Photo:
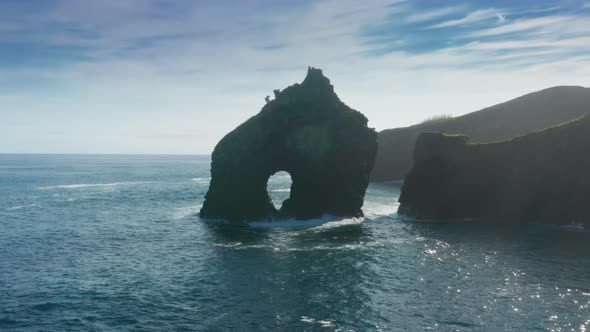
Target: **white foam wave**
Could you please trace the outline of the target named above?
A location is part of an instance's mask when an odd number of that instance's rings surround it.
[[[323,217],[315,219],[303,220],[290,219],[274,221],[254,221],[248,222],[248,226],[255,228],[265,228],[269,229],[274,228],[301,229],[308,229],[319,230],[352,225],[360,225],[364,220],[364,218],[349,218],[343,219],[340,217],[329,215],[324,215]]]
[[[389,204],[372,205],[366,204],[363,208],[364,213],[367,218],[374,218],[386,216],[393,216],[397,214],[399,207],[400,203]]]
[[[76,197],[69,197],[65,199],[58,200],[58,202],[77,202],[93,198],[90,196],[78,196]]]
[[[312,324],[318,324],[322,327],[329,328],[327,327],[332,327],[332,322],[329,320],[322,320],[316,319],[306,316],[301,316],[301,322]]]
[[[242,246],[242,243],[240,242],[233,242],[231,243],[225,243],[227,244],[221,243],[214,243],[213,246],[227,248],[233,248]]]
[[[290,192],[290,189],[286,188],[288,189],[276,189],[270,191],[272,192]]]
[[[570,231],[584,231],[585,229],[585,228],[584,224],[578,223],[573,223],[569,224],[560,226],[562,229]]]
[[[192,178],[191,181],[198,183],[210,183],[208,182],[212,179],[208,177],[198,177],[196,178]]]
[[[201,205],[195,205],[191,206],[188,206],[176,209],[173,215],[173,220],[181,220],[185,218],[195,214],[199,212]]]
[[[279,252],[297,252],[322,251],[354,250],[372,247],[381,247],[385,246],[385,243],[378,241],[372,241],[370,242],[363,242],[351,244],[335,245],[319,245],[304,247],[292,247],[285,244],[281,244],[277,245],[273,244],[266,244],[244,245],[240,242],[222,243],[216,243],[212,246],[236,250],[259,249],[276,251]]]
[[[111,187],[131,185],[136,185],[149,183],[151,182],[114,182],[112,183],[107,183],[85,184],[77,184],[59,185],[40,187],[36,188],[40,190],[57,189],[73,189],[93,187]]]
[[[40,205],[34,204],[27,204],[29,205],[24,205],[16,206],[4,209],[7,211],[13,211],[27,208],[32,207],[37,207]]]
[[[365,221],[365,218],[348,218],[346,219],[330,221],[320,225],[317,227],[312,228],[312,230],[322,230],[336,228],[347,226],[351,226],[360,225]]]

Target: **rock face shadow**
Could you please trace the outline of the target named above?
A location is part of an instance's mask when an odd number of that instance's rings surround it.
[[[259,113],[225,136],[217,145],[212,156],[211,172],[212,178],[200,215],[204,218],[221,218],[231,220],[255,220],[281,218],[312,219],[327,214],[338,216],[363,216],[361,209],[377,149],[376,132],[367,126],[368,119],[359,112],[352,109],[340,101],[329,81],[319,69],[309,68],[307,76],[301,84],[297,84],[275,93],[276,98],[268,102]],[[268,179],[274,174],[283,171],[291,175],[292,183],[289,197],[277,211],[267,192]]]
[[[508,223],[590,225],[590,212],[588,205],[590,190],[590,116],[583,117],[505,141],[470,144],[466,136],[435,133],[424,133],[417,139],[414,154],[414,166],[405,179],[400,198],[400,213],[422,219],[441,220],[477,220],[481,222]]]

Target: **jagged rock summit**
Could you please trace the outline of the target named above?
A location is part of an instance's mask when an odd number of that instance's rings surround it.
[[[257,220],[273,218],[285,218],[308,219],[328,214],[339,216],[362,216],[361,209],[377,149],[376,132],[367,126],[367,117],[344,104],[334,92],[334,88],[320,70],[310,67],[304,82],[289,87],[282,91],[275,90],[275,99],[268,102],[261,111],[228,134],[217,144],[212,155],[210,186],[200,213],[201,217],[235,220]],[[267,192],[267,182],[273,174],[280,171],[286,171],[291,175],[292,181],[290,196],[278,211],[274,206]]]

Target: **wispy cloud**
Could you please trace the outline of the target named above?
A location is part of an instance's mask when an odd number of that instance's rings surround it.
[[[439,18],[448,16],[461,10],[463,8],[458,6],[456,7],[449,7],[433,10],[429,10],[416,13],[410,15],[406,17],[405,21],[409,23],[413,23],[429,21]]]
[[[451,20],[429,26],[428,29],[436,29],[453,27],[458,26],[471,24],[495,18],[496,19],[501,20],[499,15],[502,15],[498,10],[494,9],[484,9],[472,12],[463,17],[463,18]]]
[[[476,42],[466,45],[466,48],[482,50],[514,50],[530,48],[550,48],[561,49],[566,52],[570,49],[574,48],[575,49],[584,50],[588,49],[590,52],[590,37],[575,37],[577,38],[557,39],[551,39],[543,38],[531,39],[511,40],[496,42]]]
[[[513,11],[510,13],[514,15],[533,14],[540,14],[550,12],[554,12],[559,10],[563,8],[560,6],[552,6],[554,7],[536,8],[529,8],[522,10]]]
[[[528,31],[538,28],[546,27],[558,23],[563,23],[573,18],[572,17],[564,16],[551,16],[547,17],[542,17],[538,18],[517,20],[511,23],[496,27],[472,32],[468,34],[471,37],[484,37],[508,34],[519,32]]]

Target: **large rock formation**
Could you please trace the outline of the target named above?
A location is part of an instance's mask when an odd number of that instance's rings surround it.
[[[418,138],[414,153],[414,166],[405,179],[400,200],[400,213],[428,219],[450,219],[477,218],[493,221],[520,222],[534,222],[558,224],[576,222],[590,224],[590,138],[590,115],[579,119],[507,141],[483,144],[468,144],[466,136],[438,134],[423,134]]]
[[[422,133],[435,132],[463,134],[469,136],[472,142],[484,142],[508,139],[560,123],[574,119],[587,113],[590,102],[590,88],[585,88],[573,86],[562,86],[547,89],[522,96],[513,100],[462,116],[450,119],[440,119],[436,121],[430,121],[410,127],[384,130],[379,133],[378,138],[379,147],[373,171],[371,177],[373,181],[402,180],[412,166],[412,154],[417,137]]]
[[[376,132],[367,126],[368,119],[359,112],[350,108],[340,101],[329,81],[319,69],[310,68],[304,81],[289,87],[281,92],[275,90],[275,99],[267,103],[260,112],[225,136],[215,147],[212,157],[211,171],[212,179],[200,215],[205,218],[220,218],[234,220],[250,220],[280,217],[294,217],[298,219],[314,218],[326,214],[341,216],[361,216],[364,197],[377,148]],[[292,177],[290,197],[284,201],[279,212],[274,206],[266,190],[268,178],[278,171],[287,171]]]

